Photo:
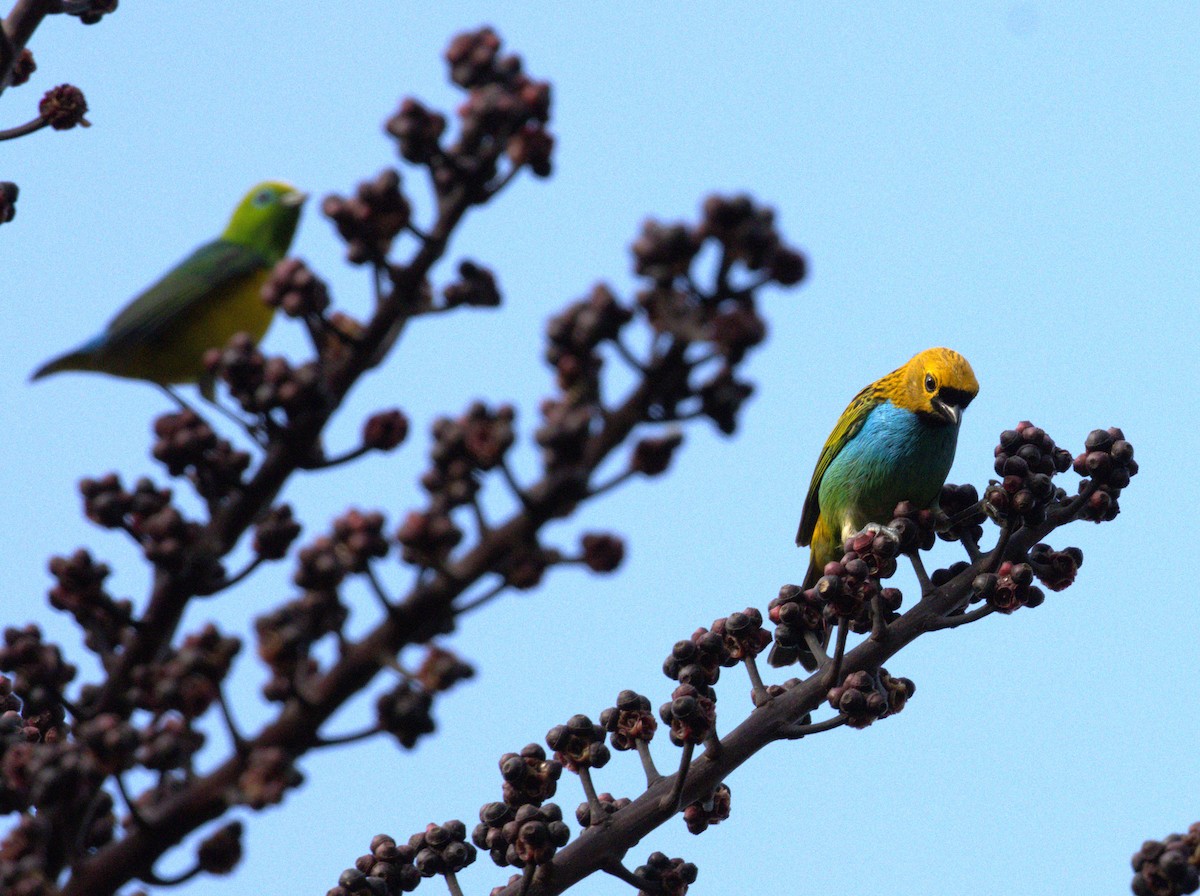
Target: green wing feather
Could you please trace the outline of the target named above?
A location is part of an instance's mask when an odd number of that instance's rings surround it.
[[[880,382],[863,388],[845,409],[825,443],[808,490],[795,542],[801,546],[807,546],[810,542],[820,514],[819,492],[824,473],[843,447],[858,434],[871,410],[880,402]]]
[[[103,342],[109,346],[129,340],[140,342],[170,330],[178,319],[211,294],[268,266],[268,260],[260,253],[243,245],[222,238],[203,245],[135,299],[110,322],[103,335]]]

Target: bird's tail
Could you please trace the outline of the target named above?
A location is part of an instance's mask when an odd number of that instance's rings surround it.
[[[98,337],[44,363],[31,374],[30,380],[35,381],[58,372],[69,371],[92,371],[99,370],[98,363],[98,350],[102,344],[102,340]]]
[[[59,372],[73,370],[85,370],[90,369],[87,363],[88,357],[79,352],[71,352],[48,361],[33,372],[30,377],[31,382]]]
[[[806,671],[812,672],[816,670],[819,664],[814,654],[807,644],[795,647],[785,647],[776,642],[772,646],[768,659],[769,665],[773,667],[781,667],[789,665],[799,660]],[[802,587],[805,590],[813,587],[822,575],[822,568],[817,566],[815,559],[810,556],[810,563]],[[825,636],[823,646],[828,644],[828,635]]]

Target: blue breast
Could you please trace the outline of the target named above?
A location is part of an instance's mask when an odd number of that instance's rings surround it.
[[[958,426],[925,423],[915,414],[884,401],[869,413],[861,430],[841,450],[825,472],[820,489],[821,510],[836,531],[847,523],[857,530],[868,522],[889,523],[896,504],[907,499],[925,508],[935,502],[953,461],[958,431]]]

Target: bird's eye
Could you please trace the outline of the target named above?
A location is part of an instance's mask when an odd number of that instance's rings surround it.
[[[267,205],[271,202],[273,197],[271,191],[267,190],[263,190],[254,196],[253,201],[254,204],[259,207],[263,207]]]
[[[934,393],[937,388],[937,383],[935,377],[931,374],[927,373],[925,379],[924,385],[927,392]]]

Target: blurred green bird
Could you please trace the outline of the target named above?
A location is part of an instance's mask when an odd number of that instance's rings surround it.
[[[825,443],[808,490],[796,540],[799,546],[810,546],[810,561],[803,587],[808,590],[822,577],[825,565],[840,558],[844,541],[870,523],[890,523],[896,505],[907,500],[922,508],[934,507],[953,461],[963,411],[980,389],[972,368],[963,356],[947,348],[933,348],[920,352],[901,367],[861,390],[845,409]],[[809,671],[817,667],[812,652],[774,646],[768,658],[772,666],[786,665],[800,658]]]
[[[292,241],[306,194],[283,182],[265,181],[252,188],[237,206],[222,236],[198,248],[119,312],[102,333],[69,352],[45,363],[32,374],[33,381],[60,371],[91,371],[152,382],[164,387],[178,383],[199,382],[204,396],[212,397],[212,383],[202,364],[206,350],[223,347],[234,333],[246,332],[257,342],[268,328],[275,310],[262,301],[260,291],[274,265],[284,257]]]

